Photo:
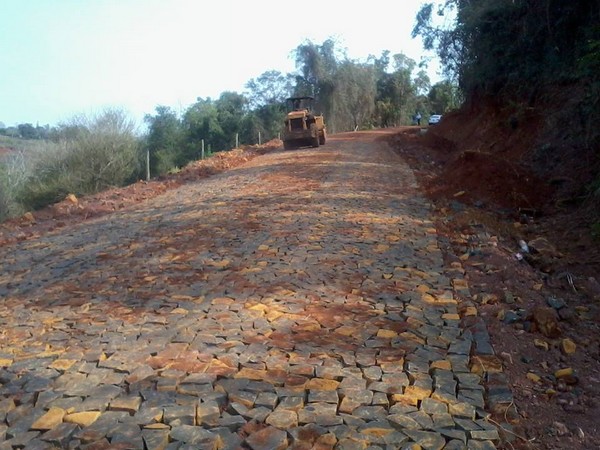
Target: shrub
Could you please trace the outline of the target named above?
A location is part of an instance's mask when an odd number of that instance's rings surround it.
[[[140,172],[140,145],[135,133],[135,124],[120,110],[108,109],[93,117],[78,116],[69,123],[62,126],[63,130],[69,130],[69,135],[58,133],[58,142],[42,152],[38,152],[31,157],[27,180],[22,185],[17,196],[18,200],[27,208],[37,209],[60,200],[70,193],[80,195],[98,192],[113,186],[121,186],[134,179]]]

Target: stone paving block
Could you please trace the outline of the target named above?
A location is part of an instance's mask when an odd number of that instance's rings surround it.
[[[448,412],[448,405],[440,401],[430,398],[426,398],[421,401],[420,409],[429,415],[438,414],[443,414]]]
[[[221,412],[220,407],[218,403],[214,401],[207,401],[203,402],[199,402],[196,407],[196,425],[207,425],[212,426],[216,424],[217,420],[221,416]]]
[[[63,422],[46,432],[41,435],[40,438],[41,439],[48,442],[61,448],[66,448],[68,443],[72,440],[73,435],[81,428],[76,424]]]
[[[355,416],[368,421],[383,420],[387,415],[386,409],[381,406],[360,406],[351,413]]]
[[[313,390],[309,390],[308,395],[308,403],[317,403],[321,402],[328,403],[332,403],[337,405],[339,401],[339,397],[337,391],[333,390],[331,391]]]
[[[113,411],[124,411],[132,415],[136,413],[141,405],[142,399],[139,395],[135,395],[133,396],[123,396],[115,398],[111,400],[109,405],[109,409]]]
[[[195,445],[208,442],[211,443],[216,441],[217,437],[215,434],[201,427],[192,425],[182,424],[183,425],[176,426],[171,429],[169,437],[173,440],[188,444]]]
[[[265,422],[270,425],[277,428],[285,430],[298,426],[298,414],[294,411],[281,408],[277,408],[267,417]]]
[[[467,447],[465,443],[459,440],[454,439],[449,441],[448,441],[445,447],[444,446],[444,450],[467,450]]]
[[[282,450],[288,448],[288,438],[286,432],[273,427],[267,427],[252,434],[246,438],[246,444],[253,450]]]
[[[432,417],[428,414],[423,411],[419,410],[414,412],[408,413],[408,417],[417,421],[420,425],[422,429],[429,430],[433,429],[434,425]]]
[[[231,415],[225,412],[221,416],[215,420],[215,427],[211,427],[211,431],[215,432],[215,429],[220,428],[226,429],[232,432],[238,432],[241,428],[247,424],[247,420],[239,415]]]
[[[338,425],[343,422],[341,417],[337,416],[337,405],[325,403],[311,403],[298,411],[298,420],[299,424],[303,424],[314,423],[323,426],[329,426]]]
[[[196,415],[196,404],[190,405],[178,405],[168,406],[164,407],[164,413],[163,418],[164,422],[173,426],[182,426],[184,425],[191,426],[195,425]]]
[[[169,430],[142,430],[142,436],[146,450],[165,450],[169,443]]]
[[[387,420],[395,427],[400,430],[407,428],[417,430],[422,428],[421,424],[414,419],[403,413],[396,414],[391,414],[387,416]]]
[[[408,437],[423,448],[429,450],[442,450],[446,444],[446,441],[440,434],[432,432],[407,429],[404,432]]]
[[[50,408],[44,415],[39,418],[31,425],[30,429],[36,431],[47,431],[53,429],[62,423],[64,417],[66,413],[66,411],[60,408]]]
[[[268,416],[272,413],[272,410],[265,407],[260,406],[247,411],[246,413],[241,416],[253,420],[257,422],[264,422]]]
[[[143,404],[141,408],[135,413],[132,419],[132,423],[140,425],[146,425],[161,422],[163,418],[163,409],[159,407],[150,407]]]
[[[469,440],[467,444],[467,450],[496,450],[496,447],[492,441],[485,441]]]

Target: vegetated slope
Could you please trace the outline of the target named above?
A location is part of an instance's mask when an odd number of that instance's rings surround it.
[[[587,140],[583,121],[573,114],[577,95],[565,88],[562,93],[548,95],[536,105],[502,107],[491,101],[465,106],[460,110],[446,115],[439,126],[430,127],[421,141],[435,150],[440,165],[438,175],[427,183],[427,188],[434,197],[443,197],[484,207],[492,207],[507,218],[525,223],[519,232],[530,238],[544,236],[566,255],[568,261],[590,276],[600,272],[600,257],[598,229],[600,199],[596,192],[600,171],[600,156],[597,148]]]

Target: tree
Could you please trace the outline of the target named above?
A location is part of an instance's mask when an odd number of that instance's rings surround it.
[[[307,41],[296,48],[294,52],[296,60],[296,66],[300,73],[296,78],[296,89],[295,94],[300,96],[305,95],[316,97],[316,108],[325,114],[328,125],[332,131],[336,129],[336,118],[334,112],[334,104],[333,95],[335,88],[335,74],[337,70],[338,62],[336,55],[335,41],[329,38],[320,45],[315,44],[311,41]]]
[[[431,113],[442,114],[450,110],[458,108],[460,106],[461,100],[460,92],[457,85],[454,84],[449,81],[442,81],[432,86],[428,96]]]
[[[360,64],[352,61],[346,60],[338,68],[335,79],[335,83],[336,89],[334,95],[334,101],[338,126],[342,130],[357,129],[371,124],[371,117],[375,108],[376,85],[375,80],[375,71],[373,66],[368,64]]]
[[[144,119],[148,126],[148,133],[146,139],[146,144],[147,148],[150,153],[150,169],[152,174],[163,174],[176,167],[182,161],[183,143],[183,132],[181,123],[176,113],[170,108],[166,106],[156,106],[154,115],[147,114]]]
[[[31,123],[26,123],[24,124],[19,124],[17,127],[19,131],[19,135],[24,139],[35,139],[37,138],[37,134],[36,129]]]
[[[217,113],[217,118],[223,133],[221,141],[215,144],[217,150],[228,150],[234,146],[235,142],[235,137],[240,131],[242,121],[247,111],[248,100],[244,95],[234,92],[223,92],[216,103]]]
[[[289,75],[285,75],[278,71],[272,70],[264,73],[255,79],[250,80],[245,84],[248,91],[247,96],[251,109],[257,109],[267,105],[282,104],[291,94],[293,89],[292,82],[292,77]]]
[[[393,73],[381,72],[377,81],[377,94],[375,114],[377,125],[385,127],[398,125],[404,123],[410,123],[412,115],[416,112],[416,102],[417,90],[412,80],[412,72],[416,66],[415,61],[403,54],[394,54],[392,60],[394,69]]]

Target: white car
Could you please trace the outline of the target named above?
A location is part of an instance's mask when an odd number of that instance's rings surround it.
[[[442,115],[438,115],[436,114],[430,116],[428,123],[430,125],[438,124],[441,120],[442,119]]]

